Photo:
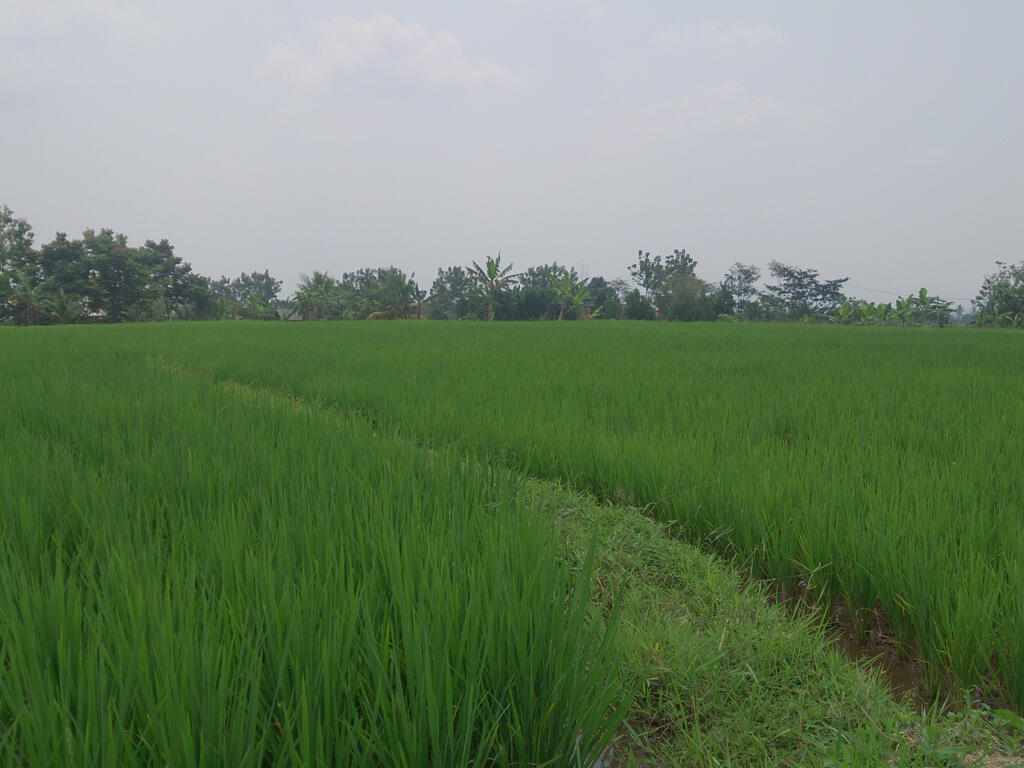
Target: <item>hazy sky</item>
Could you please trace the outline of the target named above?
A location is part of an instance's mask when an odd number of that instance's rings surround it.
[[[849,294],[886,299],[864,288],[906,293],[923,285],[945,296],[971,298],[996,260],[1024,260],[1024,2],[602,2],[595,0],[420,2],[130,2],[126,0],[0,0],[0,200],[34,225],[39,243],[89,227],[122,230],[132,242],[167,237],[196,271],[215,276],[268,268],[291,289],[301,273],[393,264],[413,273],[427,289],[438,269],[501,251],[518,268],[557,260],[589,275],[624,276],[639,247],[657,254],[684,247],[697,259],[699,276],[716,281],[735,260],[766,267],[771,259],[817,268],[825,278],[850,276]]]

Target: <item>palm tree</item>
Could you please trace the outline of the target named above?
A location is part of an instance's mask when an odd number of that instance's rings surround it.
[[[340,287],[337,280],[324,272],[314,271],[312,276],[302,275],[299,286],[293,299],[296,310],[302,319],[328,319],[336,315],[340,307]]]
[[[493,258],[486,256],[486,268],[481,267],[477,262],[472,261],[472,267],[469,271],[471,275],[488,293],[488,321],[494,321],[494,298],[496,293],[509,287],[519,275],[509,273],[513,270],[511,264],[502,269],[500,265],[501,253],[499,249],[497,257]]]
[[[15,279],[12,283],[12,290],[11,298],[24,323],[30,326],[36,324],[49,313],[52,304],[49,287],[45,282],[33,285],[30,276],[23,270],[15,270]]]
[[[59,288],[52,300],[52,310],[58,322],[63,323],[73,323],[79,321],[85,314],[86,308],[84,303],[81,298],[73,295],[68,295],[63,288]]]

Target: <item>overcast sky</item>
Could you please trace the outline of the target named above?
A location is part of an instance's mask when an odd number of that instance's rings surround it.
[[[697,259],[699,276],[714,281],[736,260],[766,268],[771,259],[851,278],[847,293],[879,300],[923,286],[944,296],[971,298],[996,260],[1024,260],[1024,2],[603,2],[592,0],[404,2],[131,2],[127,0],[0,0],[0,201],[33,224],[40,245],[58,232],[110,226],[135,242],[166,237],[197,272],[215,276],[268,269],[291,289],[301,273],[393,264],[413,273],[427,289],[439,267],[468,263],[498,250],[519,268],[558,260],[588,275],[624,276],[639,247],[660,254],[684,247]]]

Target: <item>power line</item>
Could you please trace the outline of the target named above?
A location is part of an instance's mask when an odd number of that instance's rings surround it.
[[[902,297],[904,296],[904,294],[896,292],[860,286],[851,285],[849,287],[854,289]],[[946,296],[944,297],[940,297],[948,300],[963,301],[973,301],[973,298],[959,297],[950,297]]]

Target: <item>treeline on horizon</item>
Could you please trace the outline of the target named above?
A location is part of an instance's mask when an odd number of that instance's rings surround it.
[[[986,277],[969,313],[925,289],[887,304],[846,297],[841,291],[848,278],[822,279],[817,270],[770,262],[770,283],[758,290],[762,274],[757,266],[736,262],[717,283],[696,276],[697,262],[683,249],[664,256],[641,251],[628,269],[632,280],[581,277],[575,269],[552,262],[514,273],[512,264],[501,264],[501,254],[470,265],[440,268],[428,292],[398,267],[364,268],[335,278],[325,271],[304,276],[292,297],[280,298],[282,282],[265,271],[215,279],[194,272],[166,239],[130,246],[125,236],[110,229],[86,230],[76,240],[58,232],[53,240],[36,249],[31,225],[0,205],[0,323],[34,325],[54,323],[242,319],[337,320],[360,319],[580,320],[611,319],[702,321],[793,321],[940,327],[971,322],[980,325],[1024,328],[1024,261],[1015,265],[996,261],[997,270]]]

